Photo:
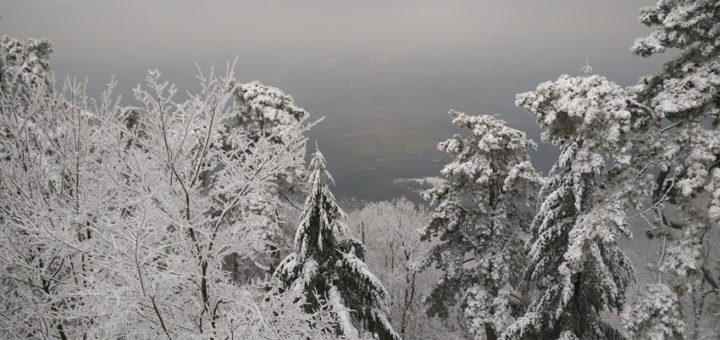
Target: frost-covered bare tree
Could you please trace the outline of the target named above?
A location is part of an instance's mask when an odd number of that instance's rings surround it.
[[[505,122],[491,116],[471,116],[455,111],[449,111],[454,125],[472,131],[470,136],[456,135],[439,145],[439,149],[452,155],[455,159],[441,170],[448,182],[426,192],[425,196],[434,209],[430,223],[423,229],[423,239],[438,240],[429,250],[424,266],[433,266],[442,272],[442,278],[433,288],[428,300],[430,316],[448,317],[451,307],[460,308],[468,332],[480,339],[495,339],[523,309],[523,297],[518,285],[524,264],[523,245],[534,210],[535,197],[542,179],[530,164],[528,152],[536,146],[524,133],[506,126]]]
[[[295,237],[295,251],[289,255],[281,262],[273,276],[276,285],[281,291],[304,295],[303,302],[307,311],[312,312],[319,310],[322,304],[331,304],[337,321],[336,333],[351,339],[361,339],[397,340],[401,337],[395,332],[388,318],[388,294],[383,284],[367,267],[363,260],[366,249],[358,240],[349,236],[346,224],[347,217],[336,201],[328,186],[333,180],[327,169],[325,158],[320,151],[316,150],[310,163],[309,191]]]
[[[235,315],[242,315],[247,303],[222,268],[223,260],[231,254],[251,255],[254,243],[262,242],[260,236],[270,217],[250,208],[256,200],[273,187],[277,172],[294,159],[287,156],[290,150],[265,138],[253,140],[238,132],[233,135],[230,145],[240,150],[252,148],[253,152],[242,158],[231,158],[208,147],[218,137],[216,124],[233,113],[232,96],[234,87],[231,69],[224,77],[199,75],[201,91],[185,102],[177,104],[173,102],[174,87],[160,80],[160,74],[154,70],[147,76],[147,89],[139,87],[134,92],[145,113],[140,119],[146,138],[136,140],[142,147],[129,149],[126,154],[129,158],[120,163],[135,165],[116,174],[114,179],[127,181],[122,188],[144,188],[140,191],[120,190],[124,202],[136,202],[134,206],[125,207],[125,230],[115,237],[135,245],[134,261],[115,263],[114,268],[136,269],[138,275],[138,288],[133,292],[139,306],[146,305],[164,335],[181,334],[194,337],[210,337],[227,336]],[[208,184],[200,180],[200,173],[211,172]],[[121,252],[111,258],[124,259]]]
[[[428,317],[423,311],[423,301],[442,273],[432,270],[421,270],[421,262],[426,252],[431,246],[431,242],[421,242],[419,230],[430,222],[430,214],[425,207],[418,207],[406,198],[389,201],[366,203],[360,208],[349,213],[350,232],[365,245],[366,251],[365,262],[384,284],[390,296],[390,317],[396,330],[402,338],[423,340],[436,339],[459,339],[465,336],[451,327],[451,322]]]
[[[91,181],[87,165],[97,163],[97,154],[89,154],[89,141],[96,133],[85,129],[98,121],[96,116],[87,110],[89,103],[83,95],[84,85],[68,81],[62,94],[56,95],[52,88],[52,76],[46,63],[50,47],[48,41],[21,41],[4,36],[1,48],[3,85],[0,89],[0,124],[3,130],[0,136],[0,220],[2,224],[2,243],[0,247],[2,310],[0,331],[7,336],[47,337],[52,336],[66,339],[75,335],[69,323],[82,327],[93,321],[93,316],[80,317],[76,311],[87,306],[82,290],[92,286],[85,276],[90,270],[90,258],[83,245],[92,235],[86,224],[94,216],[89,201],[102,202],[102,198],[96,190],[83,195],[87,183]],[[107,105],[101,104],[97,111],[108,112]]]
[[[288,168],[303,166],[293,145],[304,145],[302,133],[287,137],[273,133],[255,137],[238,129],[228,137],[218,134],[218,124],[236,111],[232,99],[238,86],[230,66],[225,75],[199,74],[200,91],[182,102],[174,102],[175,87],[161,80],[159,71],[149,72],[145,86],[134,91],[142,110],[129,110],[119,107],[108,90],[98,101],[85,96],[85,83],[69,82],[57,93],[51,90],[52,82],[22,81],[12,84],[22,90],[0,92],[0,115],[2,155],[0,159],[0,289],[1,299],[0,334],[4,338],[239,338],[328,338],[332,306],[326,306],[310,314],[291,298],[263,297],[265,293],[250,286],[239,286],[222,266],[229,253],[251,256],[263,238],[268,219],[275,218],[252,208],[258,199],[267,197],[277,186],[277,177]],[[241,157],[228,157],[227,153],[208,147],[222,137],[239,150],[254,150]],[[3,62],[3,79],[25,79],[26,67],[9,67]],[[20,58],[38,58],[31,53]],[[287,138],[285,143],[277,143],[278,138]]]

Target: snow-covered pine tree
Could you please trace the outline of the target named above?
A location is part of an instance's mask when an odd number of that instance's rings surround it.
[[[306,175],[304,166],[305,144],[296,142],[303,139],[297,137],[307,130],[308,126],[304,124],[310,116],[308,112],[295,104],[293,98],[278,88],[265,85],[257,81],[243,84],[237,84],[234,91],[235,109],[232,115],[223,119],[220,134],[225,142],[221,147],[230,148],[235,152],[240,154],[245,150],[233,150],[232,145],[232,135],[234,130],[238,129],[251,138],[256,140],[261,137],[270,137],[273,142],[284,145],[295,153],[294,156],[297,160],[293,166],[286,169],[278,176],[278,194],[285,195],[295,191],[295,187],[304,181]]]
[[[642,23],[657,28],[647,36],[638,38],[632,47],[633,53],[644,57],[663,52],[668,49],[678,49],[682,52],[666,64],[661,71],[641,79],[641,83],[633,88],[639,101],[645,104],[659,124],[664,123],[662,146],[667,152],[657,156],[661,171],[657,178],[657,191],[673,201],[691,202],[692,198],[707,192],[711,196],[702,209],[708,212],[703,221],[690,222],[708,225],[720,221],[720,184],[714,179],[720,176],[720,85],[720,3],[713,0],[695,0],[675,1],[661,0],[653,7],[643,8],[639,19]],[[694,263],[699,269],[702,263]]]
[[[49,61],[49,57],[52,51],[52,45],[48,39],[32,39],[22,40],[10,37],[6,35],[0,38],[0,91],[8,94],[28,86],[45,86],[47,91],[52,91],[52,75]],[[24,95],[31,93],[26,89]]]
[[[668,324],[668,318],[675,318],[674,325],[685,323],[686,337],[699,338],[719,332],[717,318],[712,311],[720,302],[720,263],[716,260],[720,254],[715,245],[720,238],[717,227],[720,222],[720,107],[720,2],[713,0],[658,0],[655,6],[643,8],[639,20],[654,29],[649,35],[637,39],[632,47],[633,54],[645,57],[661,53],[669,49],[676,49],[681,52],[665,64],[659,72],[643,78],[632,90],[637,101],[643,104],[648,114],[653,116],[657,126],[647,129],[648,136],[655,129],[659,136],[645,153],[654,156],[647,165],[653,168],[655,183],[651,200],[652,206],[643,212],[651,226],[648,235],[659,240],[658,279],[626,314],[628,325]],[[658,288],[664,284],[673,288],[666,292],[679,296],[664,300],[684,305],[684,313],[664,313],[648,314],[643,311],[648,305],[642,299],[654,299],[666,290]],[[627,330],[636,337],[655,338],[652,330],[643,334],[644,329],[632,326]],[[671,331],[682,334],[679,326]]]
[[[633,129],[646,126],[649,119],[622,87],[600,76],[592,75],[573,77],[562,75],[558,80],[540,84],[535,91],[519,94],[516,103],[536,116],[540,126],[546,129],[541,136],[544,140],[560,147],[561,153],[540,193],[540,203],[531,227],[531,237],[528,243],[528,266],[525,279],[533,287],[533,299],[524,316],[518,319],[502,336],[506,339],[611,339],[621,337],[620,333],[603,320],[601,313],[605,311],[618,311],[624,305],[626,289],[634,276],[631,264],[619,246],[618,239],[624,235],[630,235],[626,220],[626,211],[638,207],[641,199],[652,185],[636,167],[645,165],[636,158],[636,148],[646,143]]]
[[[439,240],[428,252],[425,262],[426,266],[434,266],[444,272],[442,280],[436,284],[427,300],[430,315],[448,316],[450,306],[460,307],[469,331],[479,339],[495,339],[523,309],[518,286],[525,261],[523,243],[534,212],[534,203],[542,178],[530,164],[528,152],[536,146],[524,133],[506,126],[505,122],[488,115],[470,116],[458,111],[449,111],[455,126],[472,130],[472,135],[466,137],[458,134],[439,144],[438,148],[456,158],[441,171],[448,181],[426,192],[425,197],[435,207],[431,223],[423,230],[423,239]]]
[[[368,269],[362,260],[364,256],[364,247],[359,241],[348,236],[346,224],[346,215],[338,205],[328,186],[333,180],[326,167],[325,157],[316,149],[310,164],[309,191],[294,241],[295,252],[290,254],[281,262],[273,276],[274,281],[282,290],[303,291],[305,296],[306,310],[310,312],[317,310],[323,302],[329,302],[338,320],[337,332],[352,340],[363,336],[355,325],[368,331],[380,340],[399,340],[399,336],[393,329],[387,317],[388,303],[388,295],[383,285]]]
[[[218,119],[219,129],[210,147],[215,149],[229,159],[247,159],[258,147],[256,143],[261,140],[283,146],[288,160],[273,179],[273,187],[263,195],[257,195],[251,206],[245,207],[267,217],[267,224],[263,236],[264,242],[255,249],[255,256],[243,259],[233,255],[227,259],[226,267],[232,271],[235,278],[240,281],[246,281],[255,277],[262,277],[264,273],[271,273],[286,254],[292,251],[292,236],[294,228],[288,221],[291,214],[289,210],[302,202],[295,188],[305,181],[306,174],[304,157],[306,152],[305,138],[303,134],[311,127],[307,122],[309,113],[295,104],[292,97],[278,88],[265,85],[257,81],[244,84],[233,82],[234,109],[229,114]],[[209,160],[217,164],[222,164],[220,160]],[[243,143],[247,138],[254,143]]]
[[[634,43],[633,52],[641,56],[649,56],[673,47],[682,51],[657,74],[642,79],[639,85],[625,90],[597,75],[580,78],[561,76],[558,81],[541,84],[536,91],[518,96],[518,104],[536,115],[541,126],[547,128],[543,138],[561,147],[561,155],[542,194],[543,200],[533,226],[528,279],[540,281],[535,285],[539,294],[524,317],[512,326],[506,337],[556,337],[607,338],[618,334],[603,323],[597,311],[618,310],[623,304],[630,266],[617,245],[617,239],[626,229],[626,212],[634,208],[652,225],[649,235],[662,239],[658,264],[660,271],[673,273],[674,277],[651,285],[623,315],[623,323],[632,337],[646,338],[683,336],[682,308],[670,306],[655,313],[646,312],[660,301],[680,304],[683,293],[691,303],[695,321],[693,337],[701,336],[699,318],[707,319],[706,297],[704,285],[717,293],[718,279],[714,263],[708,261],[715,253],[709,243],[717,241],[717,230],[711,228],[719,218],[720,138],[718,131],[720,72],[718,53],[720,30],[720,2],[709,0],[683,1],[659,0],[656,6],[643,9],[640,21],[657,29]],[[672,281],[673,289],[667,289],[664,282]],[[654,183],[648,181],[648,175],[654,177]]]

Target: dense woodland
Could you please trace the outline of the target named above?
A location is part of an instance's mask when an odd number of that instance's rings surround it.
[[[516,105],[529,112],[543,131],[541,141],[533,141],[495,116],[449,111],[451,122],[462,130],[437,146],[452,157],[419,205],[403,198],[382,202],[359,202],[346,212],[332,193],[332,167],[322,155],[322,145],[308,146],[307,131],[320,123],[281,90],[258,82],[238,83],[232,62],[222,71],[197,69],[198,90],[179,101],[176,88],[153,69],[126,101],[113,95],[113,79],[99,98],[86,96],[87,82],[55,80],[51,67],[52,44],[46,39],[20,40],[5,36],[0,42],[0,338],[75,339],[507,339],[714,339],[720,338],[720,270],[718,238],[720,215],[720,0],[659,0],[655,6],[642,9],[639,20],[653,30],[633,43],[631,51],[642,58],[672,50],[672,58],[660,69],[626,88],[596,73],[587,64],[577,76],[563,75],[516,96]],[[529,154],[540,142],[553,144],[560,153],[548,175],[535,171]]]

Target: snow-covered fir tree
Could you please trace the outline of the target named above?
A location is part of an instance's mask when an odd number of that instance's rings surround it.
[[[534,210],[534,201],[542,179],[530,163],[528,152],[537,146],[521,132],[506,126],[505,122],[488,115],[470,116],[458,111],[449,111],[454,125],[472,131],[470,137],[457,134],[437,147],[454,157],[453,161],[445,166],[441,173],[448,179],[446,183],[424,192],[434,209],[431,222],[423,231],[424,239],[439,240],[428,252],[425,265],[434,266],[444,273],[441,281],[436,284],[427,300],[430,315],[448,316],[450,307],[460,308],[470,333],[479,339],[495,339],[524,308],[522,294],[518,289],[525,260],[523,245]]]
[[[533,299],[525,314],[514,323],[504,335],[505,339],[565,338],[590,339],[606,339],[620,336],[619,332],[604,321],[601,315],[602,311],[620,311],[625,301],[625,293],[634,276],[631,263],[618,244],[618,239],[624,235],[631,235],[627,223],[626,211],[638,206],[643,195],[651,185],[634,166],[635,145],[644,142],[632,133],[633,128],[647,124],[647,119],[642,119],[642,110],[635,106],[623,88],[601,76],[593,75],[574,77],[563,75],[558,80],[540,84],[535,91],[519,94],[516,103],[535,115],[540,126],[545,129],[542,135],[544,140],[560,147],[561,153],[540,193],[540,203],[531,227],[531,235],[528,245],[528,266],[525,279],[533,288]]]
[[[364,256],[364,246],[357,240],[348,236],[346,224],[346,215],[338,205],[328,186],[333,180],[327,169],[325,159],[320,151],[316,150],[310,164],[309,191],[297,230],[294,243],[295,251],[286,257],[278,267],[273,277],[277,285],[284,291],[300,291],[304,293],[306,310],[310,312],[317,310],[324,301],[331,305],[338,321],[337,333],[350,339],[367,338],[376,338],[382,340],[393,340],[400,339],[399,335],[394,331],[387,316],[388,308],[388,295],[383,285],[368,269],[362,260]]]

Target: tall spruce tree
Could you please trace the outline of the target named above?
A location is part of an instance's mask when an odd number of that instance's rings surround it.
[[[540,203],[531,227],[531,235],[528,245],[528,265],[525,278],[533,290],[533,299],[528,309],[503,335],[507,339],[621,339],[621,334],[603,319],[601,312],[617,311],[623,307],[626,289],[634,277],[632,265],[619,246],[618,239],[624,235],[631,235],[627,223],[626,211],[637,207],[640,199],[651,185],[635,167],[640,159],[635,152],[645,142],[632,130],[647,124],[648,119],[623,88],[601,76],[588,74],[580,77],[561,76],[558,80],[540,84],[535,91],[518,94],[516,103],[536,116],[540,127],[545,128],[542,139],[559,147],[561,153],[540,193]]]
[[[528,152],[536,146],[524,133],[506,126],[504,121],[486,115],[469,116],[461,112],[449,111],[455,125],[473,131],[471,136],[455,135],[437,147],[456,158],[441,171],[448,181],[426,192],[425,196],[434,207],[433,219],[423,232],[423,240],[432,239],[437,241],[427,254],[425,266],[434,266],[444,272],[442,279],[436,284],[427,300],[429,315],[447,317],[451,306],[458,307],[469,332],[480,339],[495,339],[523,309],[517,286],[524,265],[523,244],[534,210],[534,201],[542,179],[530,163]]]
[[[326,302],[331,305],[338,321],[337,333],[351,339],[366,337],[357,327],[369,331],[371,337],[383,340],[399,340],[400,336],[394,331],[387,317],[388,303],[388,295],[383,285],[368,269],[363,261],[365,249],[361,242],[348,236],[346,224],[346,215],[338,205],[328,186],[333,180],[326,167],[326,160],[318,149],[314,154],[310,164],[309,193],[301,216],[294,243],[295,250],[282,261],[274,274],[273,278],[281,290],[305,291],[306,312],[313,312]]]

